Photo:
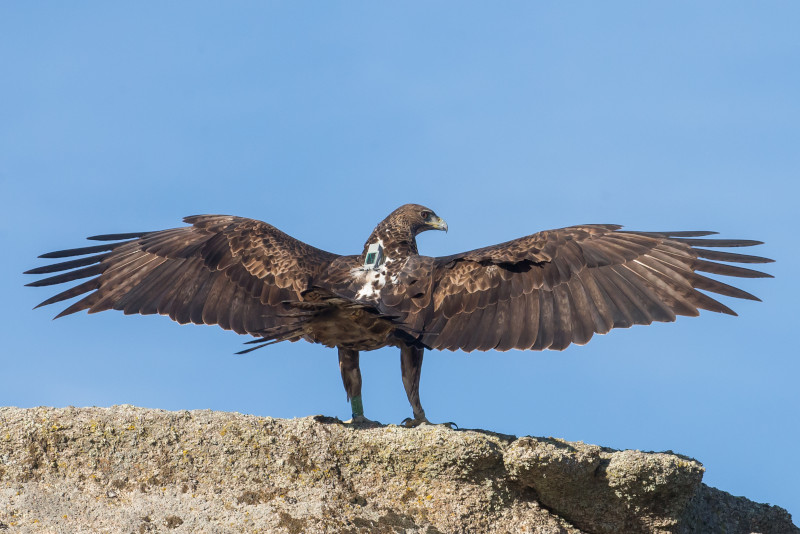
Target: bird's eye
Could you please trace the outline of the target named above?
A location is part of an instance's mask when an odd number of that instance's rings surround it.
[[[431,213],[427,211],[424,211],[421,213],[422,219],[427,221],[430,217]]]

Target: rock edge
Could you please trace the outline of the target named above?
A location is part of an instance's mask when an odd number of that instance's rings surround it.
[[[200,411],[169,412],[125,405],[108,408],[0,408],[0,531],[37,532],[289,532],[415,532],[432,534],[456,532],[615,533],[800,533],[785,510],[727,494],[702,484],[703,466],[696,460],[676,454],[617,450],[551,438],[513,437],[480,430],[454,430],[431,426],[408,429],[392,425],[358,429],[324,416],[287,420],[222,412]]]

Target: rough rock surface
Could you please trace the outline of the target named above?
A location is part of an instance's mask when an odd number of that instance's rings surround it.
[[[482,431],[459,431],[429,426],[411,429],[394,426],[355,428],[322,416],[285,420],[207,411],[177,412],[118,406],[107,408],[0,408],[0,532],[92,533],[205,532],[213,533],[248,532],[444,533],[457,532],[609,533],[669,532],[682,533],[800,533],[785,510],[735,497],[702,484],[703,467],[698,461],[675,454],[615,450],[550,438],[514,437]]]

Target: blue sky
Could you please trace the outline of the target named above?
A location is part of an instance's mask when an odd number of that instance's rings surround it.
[[[53,290],[24,288],[23,271],[42,264],[39,253],[83,245],[90,234],[174,228],[186,214],[227,213],[262,219],[315,246],[341,254],[358,253],[375,224],[402,202],[427,204],[449,223],[450,232],[421,235],[421,253],[438,257],[544,230],[578,223],[617,223],[638,230],[711,229],[728,237],[766,240],[751,252],[775,258],[774,280],[743,280],[737,285],[762,297],[764,303],[725,300],[741,317],[704,314],[699,318],[614,332],[563,352],[426,353],[420,394],[429,418],[519,435],[555,436],[618,448],[671,450],[695,457],[706,465],[705,482],[725,491],[785,507],[800,518],[796,445],[800,441],[797,332],[797,172],[800,167],[800,41],[796,28],[800,7],[793,2],[549,3],[242,2],[235,5],[193,2],[123,4],[19,2],[0,5],[0,241],[2,245],[2,405],[103,406],[125,403],[172,410],[209,408],[278,417],[350,415],[333,350],[305,343],[285,344],[234,357],[245,339],[214,327],[180,326],[162,317],[132,317],[113,312],[49,321],[58,308],[30,310]],[[411,415],[400,379],[397,349],[362,354],[365,414],[388,424]]]

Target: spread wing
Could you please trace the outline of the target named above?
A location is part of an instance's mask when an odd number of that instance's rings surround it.
[[[293,321],[284,302],[300,302],[302,292],[309,288],[314,277],[338,256],[310,246],[261,221],[223,215],[201,215],[184,218],[191,226],[148,233],[120,234],[97,236],[89,239],[117,242],[44,254],[44,258],[84,257],[30,270],[25,274],[63,273],[33,282],[28,286],[44,286],[90,278],[38,305],[43,306],[81,295],[85,296],[64,310],[57,317],[83,310],[93,313],[110,309],[122,310],[126,314],[163,314],[180,323],[213,324],[242,333],[263,335],[287,332]]]
[[[699,290],[740,298],[759,300],[751,294],[697,273],[701,272],[739,277],[767,277],[771,275],[726,263],[765,263],[773,260],[760,257],[713,250],[703,247],[741,247],[762,244],[758,241],[711,239],[698,239],[714,232],[628,232],[615,225],[584,225],[542,232],[505,243],[443,258],[418,257],[407,263],[394,286],[387,286],[381,296],[386,312],[402,315],[411,329],[420,333],[422,342],[431,348],[455,350],[563,349],[572,343],[585,344],[596,333],[607,333],[610,329],[661,321],[674,321],[677,315],[697,316],[700,309],[735,315],[732,310]]]

